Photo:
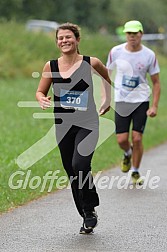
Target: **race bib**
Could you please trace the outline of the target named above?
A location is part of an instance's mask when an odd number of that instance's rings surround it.
[[[70,91],[62,89],[60,91],[60,103],[61,107],[69,109],[73,109],[82,111],[86,111],[87,110],[88,102],[88,91]]]
[[[131,89],[136,88],[139,84],[139,77],[132,77],[124,75],[122,80],[122,84],[123,86]]]

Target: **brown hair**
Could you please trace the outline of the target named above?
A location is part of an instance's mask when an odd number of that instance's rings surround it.
[[[59,30],[68,30],[72,31],[76,39],[80,38],[80,27],[77,25],[72,23],[66,22],[68,23],[61,24],[56,30],[56,39],[58,38],[58,34]],[[79,54],[79,51],[77,47],[77,51]]]

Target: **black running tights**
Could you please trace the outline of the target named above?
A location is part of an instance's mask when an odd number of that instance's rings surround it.
[[[93,132],[90,130],[76,126],[72,126],[64,136],[62,139],[62,131],[57,128],[56,131],[56,136],[61,155],[63,165],[71,182],[71,187],[73,195],[74,200],[78,211],[81,216],[83,216],[83,210],[91,210],[95,207],[99,205],[99,198],[94,184],[93,183],[93,178],[91,174],[91,161],[93,156],[94,150],[98,140],[98,129],[94,129]]]

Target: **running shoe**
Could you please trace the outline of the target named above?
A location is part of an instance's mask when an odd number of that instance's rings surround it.
[[[83,218],[83,225],[80,230],[80,234],[88,234],[93,233],[93,229],[97,226],[98,221],[97,217],[98,219],[98,217],[95,211],[84,211]]]
[[[80,229],[80,232],[78,233],[83,234],[92,234],[93,233],[93,229],[89,229],[84,226],[84,222],[83,225]]]
[[[126,173],[127,172],[130,170],[131,166],[131,157],[133,156],[129,155],[131,156],[128,156],[124,154],[123,161],[122,159],[121,166],[121,171]]]
[[[141,185],[145,182],[144,181],[140,176],[139,172],[137,171],[133,172],[132,172],[131,176],[133,184],[136,184]]]

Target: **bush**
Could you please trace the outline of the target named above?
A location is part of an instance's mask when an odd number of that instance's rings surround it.
[[[1,78],[14,77],[30,77],[33,71],[37,71],[41,72],[43,66],[46,61],[59,57],[59,52],[56,46],[55,41],[55,33],[32,32],[26,30],[26,26],[13,22],[8,22],[6,23],[1,23],[0,26],[0,55],[1,53],[0,62],[0,74]],[[82,54],[94,56],[98,57],[105,63],[108,52],[111,47],[111,38],[107,39],[99,34],[95,34],[91,35],[87,31],[83,31],[81,35],[81,39],[80,50]]]

